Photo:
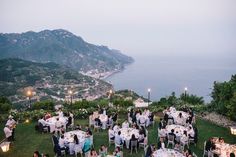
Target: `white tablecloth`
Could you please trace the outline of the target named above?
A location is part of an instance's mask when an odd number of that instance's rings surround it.
[[[219,157],[228,157],[231,152],[234,152],[236,155],[236,145],[231,145],[227,143],[222,143],[224,144],[220,143],[216,143],[215,146],[216,144],[216,148],[220,151],[216,151],[219,153]]]
[[[55,130],[55,124],[57,120],[55,119],[59,118],[59,120],[64,127],[64,129],[66,129],[67,119],[69,118],[65,117],[61,117],[56,116],[52,117],[46,120],[49,124],[50,128],[50,132],[56,131]]]
[[[173,117],[175,124],[183,125],[187,124],[186,123],[187,118],[190,116],[188,113],[181,111],[177,111],[173,110],[169,112],[166,113],[171,117]],[[182,118],[179,117],[179,114],[182,113]]]
[[[99,114],[96,112],[95,111],[92,117],[94,121],[96,119],[94,118],[99,118],[102,124],[102,129],[106,129],[107,125],[106,127],[108,119],[108,116],[104,114]]]
[[[188,135],[191,133],[188,131],[188,128],[181,125],[167,125],[165,131],[166,129],[166,133],[168,136],[168,133],[171,133],[171,130],[174,129],[174,132],[176,136],[176,139],[181,142],[185,142],[186,139],[184,138],[185,139],[180,138],[183,136],[185,130],[186,130]]]
[[[121,138],[124,139],[122,140],[126,142],[126,147],[129,148],[129,145],[132,134],[134,134],[137,139],[139,136],[139,130],[131,128],[122,128],[118,131],[121,131]],[[117,133],[116,131],[115,135]]]
[[[65,140],[68,144],[70,153],[71,154],[75,153],[73,152],[74,150],[74,144],[75,146],[74,141],[74,135],[78,135],[77,136],[79,140],[79,145],[81,150],[82,149],[84,145],[86,132],[79,130],[75,130],[73,131],[67,132],[64,134]]]
[[[160,149],[156,151],[153,153],[153,156],[155,157],[184,157],[184,155],[172,149]]]

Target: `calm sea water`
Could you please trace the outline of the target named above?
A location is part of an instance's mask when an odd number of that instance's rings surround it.
[[[236,74],[236,64],[233,59],[229,56],[224,57],[216,56],[214,58],[201,56],[195,57],[169,57],[145,55],[146,56],[134,56],[135,62],[127,67],[124,71],[115,74],[105,79],[114,85],[115,90],[125,89],[129,89],[133,90],[139,94],[147,97],[147,89],[151,87],[151,100],[158,100],[162,97],[168,96],[173,90],[178,95],[184,91],[184,87],[187,87],[189,93],[198,95],[199,96],[203,96],[205,101],[208,102],[212,99],[210,96],[214,80],[215,81],[228,81],[231,77],[232,74]]]

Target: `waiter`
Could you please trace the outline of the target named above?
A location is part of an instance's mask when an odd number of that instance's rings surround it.
[[[6,126],[9,126],[11,128],[12,132],[12,140],[14,141],[15,140],[15,136],[13,135],[15,135],[15,131],[16,125],[17,124],[15,120],[14,121],[13,116],[9,115],[8,120],[6,124]]]

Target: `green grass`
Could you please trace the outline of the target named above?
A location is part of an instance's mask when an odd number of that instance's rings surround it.
[[[34,131],[34,127],[35,123],[29,123],[27,124],[23,123],[17,125],[16,132],[16,140],[11,148],[9,152],[5,153],[0,152],[0,157],[28,157],[32,156],[34,151],[38,150],[42,153],[48,153],[52,157],[54,156],[51,139],[51,134],[40,134]],[[202,156],[203,142],[210,137],[223,137],[227,143],[236,144],[236,136],[231,135],[229,129],[224,128],[211,123],[207,121],[198,119],[197,121],[197,125],[199,132],[199,140],[197,146],[190,145],[190,149],[195,152],[198,156]],[[108,139],[107,130],[100,132],[94,132],[94,142],[95,148],[97,151],[102,143],[108,146]],[[157,122],[155,128],[151,127],[147,130],[149,130],[149,143],[157,144]],[[128,150],[124,149],[124,157],[141,157],[143,154],[143,150],[139,149],[137,154],[131,155]],[[88,123],[88,120],[77,120],[75,121],[83,126]],[[109,152],[112,153],[114,149],[114,144],[109,148]],[[1,131],[0,134],[0,139],[4,139],[4,133]],[[4,124],[0,124],[0,127],[2,131]]]

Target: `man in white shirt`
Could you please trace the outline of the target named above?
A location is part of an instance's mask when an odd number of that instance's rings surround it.
[[[120,128],[120,124],[116,124],[113,128],[114,131],[117,132],[118,132]]]
[[[64,138],[64,135],[61,135],[60,139],[59,137],[59,145],[61,150],[65,150],[67,153],[69,150],[69,149],[66,144],[66,142]]]
[[[49,132],[50,132],[50,123],[44,120],[44,117],[41,117],[38,121],[38,123],[40,123],[44,126],[42,127],[47,127]]]
[[[117,132],[119,133],[115,135],[115,143],[118,145],[123,145],[123,140],[120,135],[121,135],[121,132],[119,131]]]
[[[5,137],[6,137],[8,141],[12,141],[13,140],[12,137],[12,131],[10,127],[11,126],[6,125],[4,128]]]
[[[111,127],[109,127],[108,134],[110,139],[113,140],[114,140],[115,136],[114,129],[113,131]]]
[[[16,122],[10,114],[9,117],[9,118],[6,124],[8,127],[9,125],[9,129],[10,127],[12,131],[12,139],[14,142],[15,138],[14,136],[15,134],[15,128],[17,123]]]
[[[125,120],[122,124],[122,128],[129,128],[129,124],[127,120]]]
[[[57,118],[55,124],[55,129],[56,131],[60,131],[61,133],[62,126],[63,126],[61,122],[60,120],[59,122],[59,118]]]

